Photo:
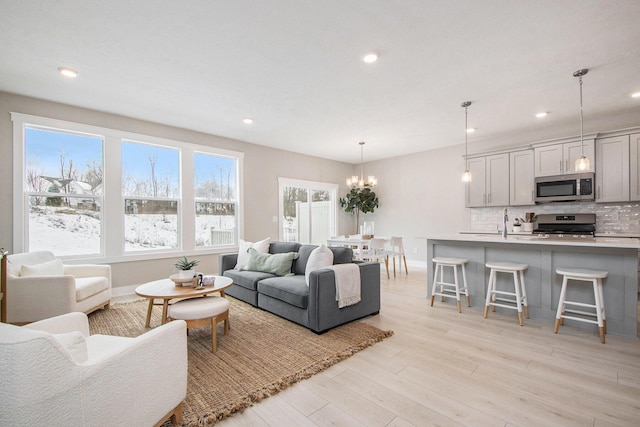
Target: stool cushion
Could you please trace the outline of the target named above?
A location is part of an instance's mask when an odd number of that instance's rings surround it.
[[[578,278],[591,279],[602,279],[608,276],[608,271],[602,271],[586,269],[557,268],[556,271],[557,274],[569,276]]]
[[[432,261],[439,264],[452,265],[460,265],[465,264],[469,261],[466,259],[450,257],[436,257],[431,260]]]
[[[529,266],[526,264],[507,262],[488,262],[484,265],[488,268],[504,271],[517,271],[526,270]]]
[[[175,303],[168,308],[168,316],[174,319],[187,320],[205,319],[213,317],[223,313],[228,310],[230,304],[226,298],[215,296],[210,296],[208,297],[192,298]]]

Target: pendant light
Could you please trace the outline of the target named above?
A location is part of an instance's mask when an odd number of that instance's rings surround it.
[[[465,110],[465,165],[467,165],[467,153],[468,143],[467,139],[468,129],[467,124],[468,108],[471,104],[471,101],[467,101],[460,104]],[[472,176],[470,171],[467,166],[462,176],[462,182],[472,182]]]
[[[363,168],[363,148],[365,144],[364,140],[359,142],[361,150],[360,176],[361,177],[354,176],[347,178],[346,182],[348,187],[357,187],[361,188],[368,187],[375,187],[377,184],[377,180],[375,176],[368,176],[366,182],[364,181]]]
[[[577,172],[590,171],[590,163],[588,158],[584,154],[584,145],[583,118],[583,110],[582,81],[582,77],[588,73],[588,69],[581,69],[573,73],[573,76],[579,78],[580,96],[580,118],[581,132],[580,136],[581,146],[581,157],[576,160],[575,165],[575,171]]]

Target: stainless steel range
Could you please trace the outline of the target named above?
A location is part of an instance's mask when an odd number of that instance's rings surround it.
[[[542,214],[537,217],[538,228],[532,232],[540,238],[559,239],[582,239],[586,240],[595,238],[596,222],[596,214]]]

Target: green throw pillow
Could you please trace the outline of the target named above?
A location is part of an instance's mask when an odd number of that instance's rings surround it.
[[[293,260],[298,258],[298,252],[293,252],[276,254],[272,254],[259,252],[253,248],[248,248],[249,259],[245,270],[265,272],[281,276],[288,276],[293,275],[292,271],[292,264]]]

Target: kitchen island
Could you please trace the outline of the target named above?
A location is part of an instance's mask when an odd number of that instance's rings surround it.
[[[640,239],[607,237],[583,239],[579,238],[559,240],[540,238],[534,235],[520,234],[509,235],[505,240],[500,235],[460,233],[427,236],[427,252],[429,264],[434,257],[456,257],[468,259],[466,271],[472,307],[479,309],[480,316],[484,308],[489,271],[484,263],[503,261],[529,264],[525,274],[525,280],[530,318],[549,320],[549,328],[553,327],[563,276],[556,274],[557,267],[591,269],[608,271],[608,278],[604,280],[604,296],[607,325],[607,333],[636,337],[638,317],[638,252],[640,248]],[[593,288],[589,283],[569,287],[568,299],[593,304]],[[498,289],[513,288],[512,278],[508,275],[499,275]],[[589,324],[568,320],[564,324],[581,328],[594,328]],[[428,299],[431,292],[433,276],[428,278]],[[431,267],[429,276],[434,272]],[[497,310],[506,310],[498,306]]]

